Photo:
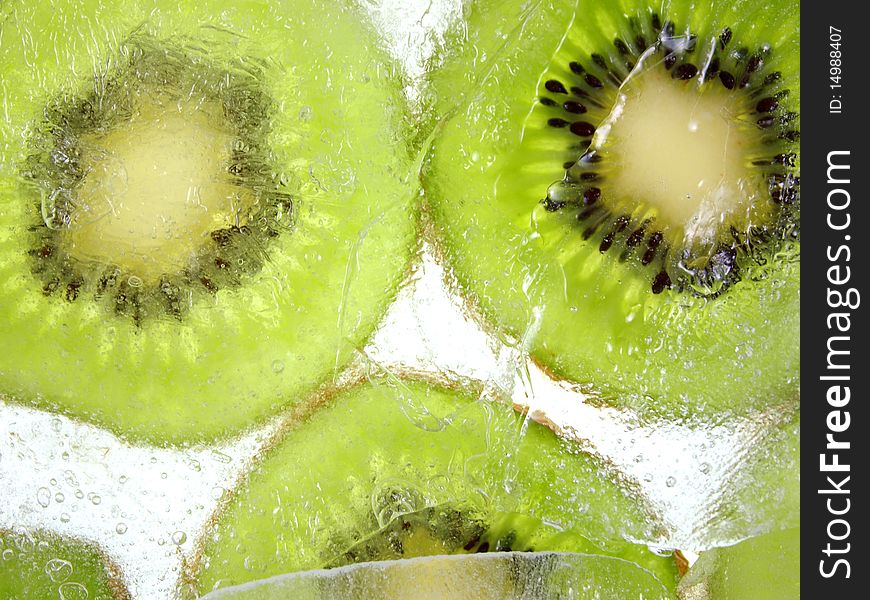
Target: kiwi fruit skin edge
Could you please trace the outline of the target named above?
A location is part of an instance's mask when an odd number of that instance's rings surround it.
[[[624,539],[653,539],[660,531],[657,519],[637,494],[618,483],[578,447],[559,440],[549,429],[525,420],[506,405],[478,400],[471,391],[452,390],[416,381],[373,380],[339,392],[276,439],[275,445],[266,450],[213,518],[214,528],[206,532],[193,563],[188,566],[189,580],[197,594],[284,573],[339,566],[352,563],[435,554],[517,550],[581,552],[614,556],[640,564],[673,590],[676,573],[673,559],[659,556]]]
[[[438,69],[432,72],[430,84],[438,95],[438,111],[444,116],[422,170],[428,212],[440,236],[440,249],[467,298],[511,339],[521,340],[533,358],[556,376],[584,385],[593,396],[613,406],[633,409],[644,417],[684,418],[695,414],[714,421],[736,414],[747,414],[774,405],[794,404],[799,397],[799,240],[787,240],[769,252],[758,265],[747,260],[742,279],[714,299],[672,290],[650,293],[650,279],[614,256],[584,247],[580,229],[550,217],[541,204],[551,183],[564,178],[564,166],[583,154],[583,143],[569,145],[555,135],[552,140],[531,129],[530,117],[555,59],[566,61],[571,52],[614,54],[613,38],[626,30],[626,15],[658,15],[662,22],[673,21],[678,33],[688,30],[699,35],[698,45],[729,27],[734,49],[770,47],[766,68],[780,73],[788,92],[780,107],[793,113],[799,109],[798,9],[796,3],[780,0],[769,4],[711,2],[694,5],[680,0],[655,6],[636,1],[545,2],[532,5],[515,1],[471,4],[465,29],[449,38]]]
[[[349,4],[330,2],[205,2],[196,4],[149,0],[112,3],[88,0],[57,5],[23,2],[5,3],[0,12],[3,43],[0,53],[0,80],[4,109],[0,122],[0,333],[5,355],[0,364],[0,398],[53,410],[103,426],[124,437],[157,445],[208,441],[244,430],[309,392],[340,368],[371,333],[405,274],[415,238],[413,167],[404,146],[402,85],[381,54],[363,18]],[[28,233],[40,208],[38,195],[21,175],[29,151],[27,139],[51,99],[83,94],[100,83],[95,74],[111,75],[120,61],[116,51],[134,35],[147,35],[171,51],[181,51],[224,68],[257,70],[275,108],[265,145],[293,203],[293,224],[265,248],[266,258],[258,274],[240,274],[240,285],[213,293],[194,282],[186,292],[190,308],[181,319],[159,314],[137,323],[94,302],[92,289],[71,302],[60,293],[47,294],[33,272]],[[323,22],[330,22],[330,36],[323,35]]]

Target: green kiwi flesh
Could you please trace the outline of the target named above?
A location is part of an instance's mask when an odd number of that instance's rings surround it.
[[[631,562],[608,556],[547,552],[525,553],[504,553],[422,557],[410,559],[364,563],[336,569],[301,572],[222,589],[205,596],[206,600],[231,599],[262,600],[293,597],[300,600],[338,598],[353,600],[368,598],[425,598],[429,600],[451,600],[459,597],[468,600],[522,600],[555,599],[594,600],[602,598],[663,600],[675,597],[654,575]]]
[[[733,546],[713,549],[702,553],[679,584],[678,595],[681,600],[792,600],[800,597],[800,527],[773,532],[754,537]]]
[[[771,423],[764,433],[748,442],[744,455],[729,480],[723,483],[719,492],[708,508],[708,517],[701,546],[706,547],[710,541],[742,539],[757,532],[800,527],[800,413],[792,415],[784,415],[779,423]]]
[[[442,101],[438,111],[446,115],[424,165],[423,179],[431,216],[443,240],[442,249],[465,293],[505,332],[524,341],[533,357],[557,375],[585,385],[604,401],[655,416],[744,414],[764,406],[793,402],[799,395],[799,108],[798,6],[789,0],[762,5],[673,1],[660,6],[634,0],[589,2],[500,3],[496,6],[471,5],[465,36],[454,39],[430,81]],[[680,195],[694,172],[696,153],[706,181],[719,168],[709,146],[688,144],[696,117],[702,132],[712,131],[709,144],[729,154],[721,188],[710,185],[697,206],[682,204]],[[702,106],[677,126],[682,106]]]
[[[123,600],[131,597],[119,580],[117,570],[93,547],[80,541],[63,538],[53,534],[16,527],[11,530],[0,530],[0,597],[11,600],[20,600],[50,598],[89,598],[93,600]]]
[[[6,3],[0,11],[0,83],[4,109],[0,115],[0,338],[5,353],[0,368],[0,398],[62,412],[144,442],[173,444],[215,439],[247,428],[309,392],[342,366],[372,331],[405,274],[416,236],[414,171],[404,145],[402,84],[388,65],[362,15],[344,2],[199,2],[85,0],[76,4]]]
[[[448,390],[422,383],[373,380],[330,397],[314,414],[290,430],[264,454],[216,517],[215,529],[207,534],[190,570],[197,594],[279,574],[371,561],[434,555],[499,551],[565,551],[616,556],[642,566],[672,589],[675,579],[674,559],[658,555],[625,539],[657,539],[662,527],[638,494],[606,472],[601,465],[571,443],[564,442],[543,426],[527,421],[505,404],[486,402],[466,392]]]

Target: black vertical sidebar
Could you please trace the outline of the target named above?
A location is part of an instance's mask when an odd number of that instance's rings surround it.
[[[803,598],[855,599],[868,597],[870,574],[867,548],[870,542],[867,524],[869,474],[867,469],[870,417],[867,380],[870,376],[870,344],[866,313],[870,306],[870,292],[868,288],[870,228],[865,180],[870,176],[866,144],[870,144],[867,124],[868,98],[866,88],[869,35],[864,29],[863,2],[801,2],[801,322],[802,405],[801,454],[801,585]]]

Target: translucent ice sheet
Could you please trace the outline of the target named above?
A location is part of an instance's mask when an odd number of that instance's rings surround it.
[[[752,416],[703,423],[689,420],[642,420],[630,411],[606,407],[578,386],[556,380],[529,357],[526,341],[497,333],[460,295],[432,231],[422,227],[422,240],[411,270],[371,339],[353,347],[349,364],[336,362],[325,389],[371,375],[424,378],[444,385],[472,386],[484,400],[511,403],[516,410],[577,444],[600,462],[611,480],[638,495],[650,509],[656,535],[631,539],[666,554],[674,548],[694,552],[735,542],[786,523],[795,526],[799,517],[794,499],[799,467],[799,415],[768,411]],[[0,531],[50,532],[100,547],[114,566],[114,586],[136,600],[180,598],[192,575],[189,568],[214,530],[216,516],[273,438],[297,418],[283,411],[243,433],[219,442],[161,447],[131,443],[98,427],[52,412],[0,400]],[[665,593],[639,567],[610,558],[549,554],[505,555],[427,559],[289,576],[209,594],[209,598],[269,598],[272,593],[333,597],[338,589],[363,598],[371,586],[385,588],[429,572],[435,593],[468,592],[457,572],[489,580],[494,588],[511,581],[523,599],[558,590],[554,597],[623,597],[626,582],[646,599]],[[403,62],[411,106],[424,106],[428,92],[420,78],[446,30],[466,10],[458,0],[372,0],[364,2],[393,56]],[[355,267],[352,251],[347,259],[345,284],[353,288]],[[405,410],[413,418],[424,418],[411,398]],[[0,571],[15,563],[0,554]],[[760,484],[773,492],[760,496],[754,493]],[[316,166],[311,169],[311,185],[318,183]],[[354,315],[338,314],[334,318],[353,320]]]

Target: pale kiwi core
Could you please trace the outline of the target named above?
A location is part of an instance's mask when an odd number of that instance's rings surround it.
[[[85,174],[77,193],[67,232],[67,250],[73,258],[115,265],[145,283],[154,283],[165,273],[177,273],[188,265],[207,240],[211,231],[241,224],[254,201],[251,191],[234,183],[228,171],[235,134],[227,123],[219,104],[202,99],[171,100],[156,96],[145,96],[130,120],[105,134],[84,136],[81,145]]]
[[[710,242],[724,226],[733,225],[741,229],[751,222],[756,202],[764,192],[749,157],[758,137],[738,119],[737,99],[720,85],[698,89],[696,81],[676,81],[661,67],[638,71],[627,79],[608,118],[599,128],[592,143],[592,148],[599,148],[613,167],[609,175],[611,201],[643,204],[661,227],[680,229],[687,240]]]

